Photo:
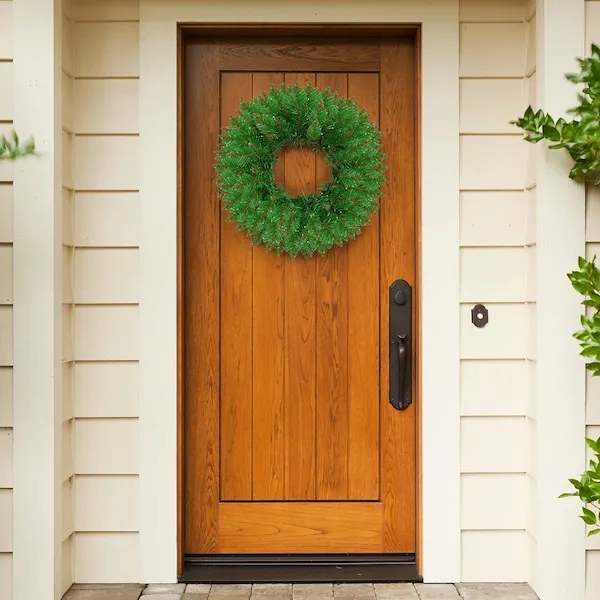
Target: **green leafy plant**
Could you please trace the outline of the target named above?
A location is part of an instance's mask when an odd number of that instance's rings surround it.
[[[584,84],[578,96],[579,104],[567,112],[575,117],[570,121],[560,118],[556,119],[540,109],[535,112],[530,105],[521,118],[510,122],[523,130],[525,134],[524,139],[529,142],[536,143],[544,139],[550,142],[549,149],[566,149],[575,163],[568,176],[574,179],[593,177],[595,185],[600,184],[600,48],[592,44],[590,57],[577,59],[580,69],[578,73],[567,74],[566,79],[574,84]]]
[[[578,94],[578,105],[567,112],[575,118],[569,121],[562,118],[556,119],[542,110],[534,111],[530,105],[521,118],[510,122],[523,130],[525,140],[531,143],[537,143],[542,140],[549,141],[549,149],[565,149],[575,163],[569,173],[571,179],[586,182],[590,180],[596,185],[600,185],[600,48],[592,44],[590,57],[578,58],[579,72],[566,75],[567,80],[583,87]],[[589,310],[581,318],[582,329],[573,334],[581,346],[580,354],[587,360],[586,367],[593,376],[600,376],[600,271],[595,263],[596,259],[588,260],[579,256],[577,270],[567,274],[572,286],[583,297],[582,304]],[[575,491],[562,494],[561,498],[574,496],[579,498],[583,504],[580,518],[589,526],[588,535],[600,534],[600,440],[586,439],[586,443],[593,452],[587,469],[579,479],[574,478],[568,479]]]
[[[34,154],[36,153],[35,144],[33,138],[30,138],[22,143],[17,133],[13,130],[11,134],[8,137],[4,135],[0,136],[0,159],[8,160],[12,160]]]

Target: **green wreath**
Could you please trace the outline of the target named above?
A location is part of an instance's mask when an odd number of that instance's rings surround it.
[[[340,96],[330,90],[317,90],[314,86],[283,85],[257,97],[250,102],[242,102],[239,113],[231,118],[229,126],[223,133],[217,155],[216,167],[218,188],[229,218],[257,244],[263,244],[267,249],[287,253],[292,257],[324,252],[357,236],[377,209],[384,180],[384,158],[380,144],[381,135],[364,110],[359,109],[355,101]],[[322,152],[331,165],[332,177],[319,192],[291,196],[275,183],[273,168],[279,154],[285,147],[306,146]]]

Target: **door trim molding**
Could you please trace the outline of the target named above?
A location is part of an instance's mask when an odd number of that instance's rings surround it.
[[[341,25],[339,7],[317,0],[282,7],[277,0],[268,0],[251,6],[241,0],[232,3],[206,5],[177,0],[168,3],[140,0],[140,193],[142,197],[140,271],[140,580],[150,583],[176,580],[184,558],[178,551],[179,505],[178,495],[180,438],[178,434],[179,345],[178,338],[178,192],[179,188],[178,141],[179,118],[178,65],[179,45],[178,24],[225,23],[232,16],[251,19],[256,24],[272,23],[274,16],[293,24]],[[419,304],[422,321],[420,329],[421,365],[419,375],[421,426],[417,437],[424,442],[420,450],[419,546],[419,571],[430,583],[460,580],[459,331],[459,86],[458,0],[403,0],[392,7],[386,2],[375,0],[369,4],[354,4],[343,13],[355,27],[366,27],[376,19],[378,27],[411,24],[420,26],[420,98],[419,173],[421,229],[417,231]],[[444,98],[443,111],[438,100]]]
[[[185,555],[184,568],[178,581],[186,583],[299,583],[393,582],[400,580],[419,584],[422,580],[418,573],[414,554],[367,554],[359,555],[337,554],[306,554],[293,556],[261,554],[262,555]]]

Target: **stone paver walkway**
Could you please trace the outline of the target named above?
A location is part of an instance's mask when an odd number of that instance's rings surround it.
[[[318,600],[515,600],[539,600],[531,588],[524,584],[406,584],[402,583],[382,584],[359,583],[355,584],[239,584],[231,585],[190,584],[118,585],[74,585],[65,596],[63,600]]]

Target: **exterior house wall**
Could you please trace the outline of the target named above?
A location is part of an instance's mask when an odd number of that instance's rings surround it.
[[[526,145],[509,121],[521,115],[529,100],[529,78],[535,73],[535,9],[521,0],[489,3],[474,0],[461,0],[460,23],[460,120],[461,146],[460,293],[462,320],[461,343],[461,475],[462,581],[529,581],[531,541],[528,518],[529,498],[533,489],[529,456],[532,432],[528,418],[531,370],[536,365],[532,329],[535,319],[535,244],[531,192],[534,174]],[[489,309],[489,325],[479,330],[471,323],[471,307],[481,302]]]
[[[75,1],[72,14],[73,40],[73,125],[75,153],[73,207],[74,236],[73,241],[74,265],[73,296],[74,324],[74,434],[75,438],[74,483],[74,577],[77,582],[123,582],[139,580],[138,411],[138,272],[139,210],[137,158],[138,150],[138,55],[139,19],[138,2],[130,0]]]
[[[596,255],[600,258],[600,188],[589,186],[586,192],[586,254],[589,259]],[[600,596],[600,541],[595,537],[587,538],[586,551],[586,600],[592,600]],[[596,439],[600,436],[600,378],[591,378],[588,372],[586,391],[586,436]],[[600,44],[600,1],[586,0],[586,53],[589,53],[591,44]]]
[[[74,581],[73,545],[74,541],[74,456],[73,355],[73,233],[72,216],[74,159],[73,62],[72,41],[73,25],[72,4],[71,0],[64,0],[62,19],[62,72],[61,76],[62,106],[62,275],[62,380],[63,385],[61,458],[62,462],[61,482],[61,588],[64,593]]]
[[[0,598],[12,598],[13,510],[13,428],[12,359],[12,312],[13,290],[12,282],[13,202],[12,170],[9,164],[0,164],[0,330],[3,334],[0,338]],[[13,83],[12,0],[1,0],[0,8],[0,134],[6,134],[12,129],[13,109]]]

